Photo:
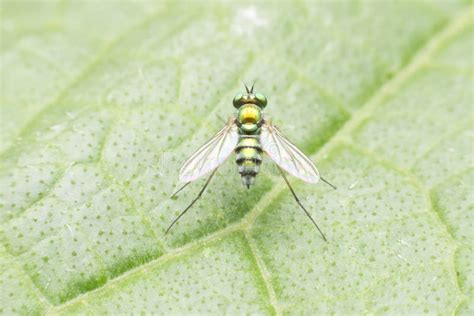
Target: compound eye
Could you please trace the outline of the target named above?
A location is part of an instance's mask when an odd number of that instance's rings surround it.
[[[241,104],[241,101],[243,97],[243,94],[242,93],[238,93],[234,98],[233,100],[233,104],[235,108],[239,108]]]
[[[263,109],[267,104],[267,99],[264,95],[260,93],[256,93],[255,96],[256,100],[257,98],[258,105],[260,105]]]

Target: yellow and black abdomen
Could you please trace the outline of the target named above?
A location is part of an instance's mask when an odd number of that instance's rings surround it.
[[[246,104],[239,108],[238,116],[240,139],[235,151],[237,155],[236,160],[242,179],[243,184],[249,188],[254,182],[255,176],[258,174],[262,159],[261,155],[262,151],[261,145],[259,139],[260,129],[260,125],[262,118],[261,110],[253,104]]]
[[[236,148],[237,157],[236,161],[238,165],[238,169],[241,176],[243,184],[248,187],[254,183],[255,176],[258,174],[260,165],[262,161],[261,153],[262,151],[260,143],[258,138],[253,135],[242,135]]]

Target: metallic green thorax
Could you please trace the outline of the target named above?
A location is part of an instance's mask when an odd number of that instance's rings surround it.
[[[246,94],[238,94],[234,99],[234,105],[237,109],[237,123],[239,127],[239,134],[240,136],[238,144],[235,150],[237,155],[236,159],[242,179],[243,184],[248,188],[254,183],[255,177],[258,173],[262,160],[262,150],[259,138],[260,132],[260,127],[263,121],[263,115],[262,111],[266,104],[266,97],[259,93],[255,94],[251,91]]]

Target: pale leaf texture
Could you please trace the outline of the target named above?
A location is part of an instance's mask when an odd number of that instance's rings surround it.
[[[36,2],[1,1],[0,194],[0,313],[9,314],[277,314],[472,315],[474,311],[473,216],[473,164],[474,14],[469,1],[307,1],[283,2],[115,2],[54,1]],[[268,158],[250,191],[243,187],[232,158],[216,175],[201,199],[166,236],[165,229],[201,188],[203,181],[194,182],[175,199],[169,199],[178,184],[178,173],[183,161],[222,127],[233,112],[232,97],[257,78],[256,89],[270,100],[265,112],[290,140],[314,160],[321,174],[339,188],[335,191],[322,183],[313,185],[289,178],[302,201],[328,237],[325,243],[299,208]]]

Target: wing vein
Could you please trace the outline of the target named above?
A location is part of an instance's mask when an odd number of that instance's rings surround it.
[[[262,128],[261,138],[262,146],[265,151],[276,164],[283,169],[293,175],[305,181],[312,183],[316,183],[320,178],[317,170],[312,161],[301,152],[293,143],[283,136],[276,126],[266,123]],[[272,148],[276,145],[276,149]]]
[[[213,137],[198,149],[184,164],[180,171],[180,180],[184,182],[191,182],[215,169],[226,160],[227,157],[233,152],[238,139],[237,129],[234,128],[235,120],[229,120],[229,122]]]

